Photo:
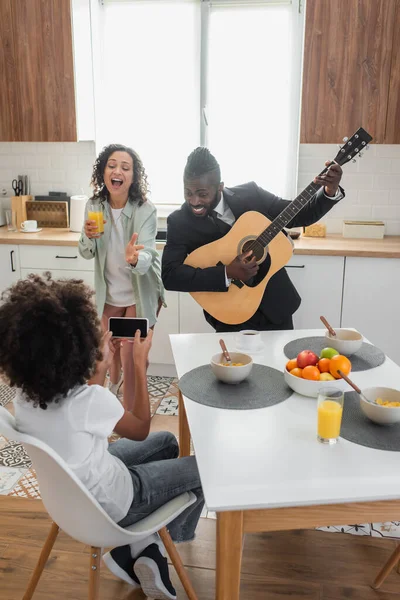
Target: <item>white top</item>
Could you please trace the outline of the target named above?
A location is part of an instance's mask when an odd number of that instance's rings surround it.
[[[195,449],[197,462],[208,509],[216,511],[336,503],[400,498],[400,453],[367,448],[342,439],[334,446],[319,444],[316,438],[317,424],[317,401],[294,393],[289,399],[272,407],[252,410],[230,410],[208,407],[183,398]],[[220,351],[218,340],[222,334],[181,334],[170,336],[178,377],[198,366],[208,364],[212,355]],[[282,371],[287,360],[283,352],[284,345],[291,340],[308,336],[325,335],[323,330],[260,332],[264,347],[261,353],[252,357],[256,363],[268,365]],[[380,385],[399,389],[400,368],[388,358],[379,368],[353,373],[354,382],[362,388]],[[237,333],[223,333],[228,350],[235,351]]]
[[[57,452],[96,499],[113,520],[117,522],[126,516],[133,499],[133,488],[131,476],[126,466],[117,458],[108,452],[108,437],[124,414],[124,410],[116,396],[103,387],[96,385],[83,385],[77,387],[64,399],[57,403],[50,403],[45,411],[31,402],[27,402],[20,389],[14,400],[16,422],[18,430],[44,442]]]
[[[133,292],[131,271],[125,259],[125,251],[124,234],[121,216],[124,208],[115,209],[110,206],[112,220],[109,240],[107,249],[104,272],[106,284],[106,303],[113,306],[120,307],[127,307],[135,304],[135,300]]]

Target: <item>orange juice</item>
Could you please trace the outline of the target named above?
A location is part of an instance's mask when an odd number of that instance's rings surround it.
[[[103,220],[104,220],[102,211],[88,211],[88,219],[95,221],[96,224],[98,228],[98,233],[104,233],[104,224]]]
[[[323,400],[318,406],[318,437],[325,439],[334,439],[339,437],[340,433],[343,408],[338,402],[331,400]]]

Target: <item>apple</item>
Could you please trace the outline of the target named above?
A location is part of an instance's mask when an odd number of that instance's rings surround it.
[[[310,350],[304,350],[298,354],[297,359],[297,366],[302,369],[310,365],[314,366],[318,363],[319,359],[319,358],[315,353]]]
[[[320,379],[322,381],[335,381],[335,379],[330,373],[324,372],[322,374],[321,372]]]
[[[333,348],[329,347],[325,348],[321,351],[320,356],[322,358],[326,358],[330,359],[334,356],[339,354],[339,352]]]

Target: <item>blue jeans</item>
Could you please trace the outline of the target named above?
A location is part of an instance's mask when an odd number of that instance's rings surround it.
[[[156,432],[150,434],[144,441],[138,442],[126,439],[121,439],[109,445],[109,452],[118,458],[127,466],[132,478],[134,495],[132,504],[127,514],[118,524],[122,527],[127,527],[139,521],[150,514],[170,500],[184,492],[192,491],[198,500],[168,525],[169,532],[173,540],[177,543],[192,540],[199,519],[204,505],[204,498],[195,457],[194,456],[178,458],[179,450],[178,444],[174,435],[168,432]]]

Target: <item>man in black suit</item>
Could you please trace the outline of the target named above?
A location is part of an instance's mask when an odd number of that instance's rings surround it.
[[[162,259],[162,278],[166,289],[184,292],[197,292],[201,291],[226,292],[233,279],[248,282],[257,274],[258,268],[255,257],[248,254],[239,256],[229,265],[219,265],[201,269],[183,264],[187,255],[199,247],[214,241],[226,234],[236,220],[247,211],[258,211],[271,220],[275,219],[290,203],[264,190],[253,182],[226,189],[221,180],[219,164],[207,148],[200,147],[194,150],[188,158],[184,173],[184,188],[185,202],[180,209],[171,214],[168,219],[167,240]],[[224,324],[205,312],[205,317],[218,333],[223,331],[293,329],[292,315],[299,307],[301,300],[286,271],[283,267],[269,281],[258,310],[247,322],[236,325]],[[345,195],[339,184],[343,169],[334,163],[324,175],[313,180],[322,187],[308,203],[287,226],[292,227],[307,226],[317,221],[331,209]]]

